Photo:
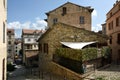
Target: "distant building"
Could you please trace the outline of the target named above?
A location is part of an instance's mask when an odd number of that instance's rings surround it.
[[[14,62],[14,58],[15,52],[14,48],[15,40],[15,34],[14,29],[7,29],[7,54],[8,62]]]
[[[6,37],[7,39],[6,35],[7,31],[6,33],[7,29],[6,31],[7,27],[7,0],[0,0],[0,80],[6,80],[6,73],[7,75],[6,70],[6,62],[7,58],[6,60],[7,56],[7,51],[6,53],[7,49],[7,45],[6,47],[7,44]]]
[[[47,19],[45,19],[48,23],[48,27],[52,27],[52,25],[58,22],[59,22],[71,25],[76,27],[85,29],[91,31],[91,19],[92,21],[91,16],[91,12],[92,14],[93,10],[90,6],[86,7],[81,6],[70,2],[68,2],[55,9],[46,13],[47,17]]]
[[[118,0],[117,0],[115,4],[114,4],[112,9],[107,13],[106,26],[107,35],[109,36],[109,44],[112,50],[112,58],[113,62],[118,63],[120,64],[120,1]]]
[[[38,60],[38,42],[36,42],[38,38],[42,35],[42,30],[37,30],[23,29],[22,32],[22,43],[23,57],[23,62],[26,66],[30,66],[36,64],[36,63]]]
[[[19,51],[21,50],[21,40],[22,39],[19,38],[15,39],[15,47],[14,45],[15,54],[20,55]]]
[[[102,24],[102,34],[105,35],[106,35],[106,23]]]

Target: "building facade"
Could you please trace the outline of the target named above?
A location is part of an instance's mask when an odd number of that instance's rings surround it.
[[[38,58],[38,42],[36,42],[39,37],[41,36],[42,32],[42,30],[33,30],[23,29],[22,32],[22,45],[23,59],[23,63],[28,66],[31,64],[34,64],[34,61],[38,60],[36,58],[35,60],[32,58],[37,56]]]
[[[106,23],[102,24],[102,34],[105,35],[106,35]]]
[[[14,29],[7,29],[7,56],[8,62],[14,62],[15,50],[14,48],[15,44],[15,34]]]
[[[6,36],[6,32],[7,26],[6,28],[7,22],[7,0],[0,0],[0,80],[6,80],[6,58],[7,54],[6,56],[7,51],[6,44],[7,46]]]
[[[71,43],[75,43],[79,42],[77,43],[96,41],[102,46],[102,45],[106,46],[107,42],[106,37],[100,34],[95,33],[84,29],[79,28],[69,25],[61,23],[58,23],[54,25],[53,24],[52,28],[50,28],[40,37],[38,41],[39,43],[39,68],[43,70],[48,69],[53,70],[50,72],[54,71],[53,72],[57,71],[53,68],[55,67],[51,64],[53,61],[53,56],[56,52],[56,49],[62,48],[66,46],[62,45],[65,43],[62,42],[68,42],[68,43],[65,44],[71,45],[72,44],[67,44],[70,42]]]
[[[48,27],[52,27],[52,25],[58,22],[59,22],[71,25],[79,28],[83,28],[87,30],[91,31],[91,14],[93,10],[91,7],[85,7],[69,2],[66,3],[57,8],[53,10],[48,12],[47,14],[46,12],[47,18],[48,19],[44,19],[48,22]]]
[[[19,53],[21,49],[21,38],[16,38],[15,40],[15,44],[14,48],[15,52],[16,55],[20,55],[20,53]]]
[[[115,4],[114,4],[112,9],[108,12],[106,16],[107,16],[106,24],[106,28],[107,34],[108,35],[110,39],[109,40],[109,44],[112,50],[112,58],[113,62],[118,63],[120,63],[120,1],[118,0],[117,0]]]

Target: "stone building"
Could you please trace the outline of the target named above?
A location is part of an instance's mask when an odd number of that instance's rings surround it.
[[[7,52],[7,48],[6,44],[7,46],[6,36],[7,22],[7,0],[0,0],[0,80],[6,80],[6,59],[7,55],[6,52],[7,54],[6,50]]]
[[[22,63],[22,53],[21,44],[22,46],[21,42],[21,38],[16,38],[15,41],[14,50],[15,54],[14,59],[16,60],[14,60],[16,64],[19,63],[17,64]]]
[[[115,4],[114,4],[112,9],[105,15],[107,16],[106,23],[106,27],[107,35],[108,35],[110,39],[109,40],[109,45],[111,46],[112,52],[112,58],[113,62],[118,63],[120,63],[120,1],[117,0]]]
[[[55,9],[46,13],[47,17],[47,19],[45,19],[48,23],[48,27],[52,27],[53,24],[59,22],[71,25],[79,28],[83,28],[87,30],[91,31],[91,14],[93,10],[90,6],[86,7],[81,6],[70,2],[68,2]]]
[[[23,63],[27,66],[32,66],[30,65],[36,63],[37,60],[38,62],[38,42],[36,42],[39,37],[41,36],[42,32],[42,30],[37,30],[23,29],[22,32],[22,45],[23,59]]]
[[[14,48],[15,44],[15,34],[14,29],[7,29],[7,56],[8,62],[14,62],[15,50]]]
[[[55,54],[55,50],[58,48],[64,47],[65,46],[61,43],[64,42],[73,42],[71,43],[80,42],[85,42],[98,41],[96,42],[102,46],[107,44],[107,42],[106,37],[100,34],[95,33],[87,30],[72,26],[62,23],[57,23],[53,25],[52,28],[50,28],[40,37],[38,41],[39,43],[39,67],[41,68],[42,65],[45,69],[45,65],[47,65],[48,68],[48,65],[51,70],[51,68],[54,69],[54,65],[53,67],[52,64],[49,64],[49,62],[53,62],[53,54]],[[57,70],[52,70],[55,71]],[[52,67],[50,67],[51,65]]]
[[[106,23],[102,24],[102,34],[105,35],[106,35]]]

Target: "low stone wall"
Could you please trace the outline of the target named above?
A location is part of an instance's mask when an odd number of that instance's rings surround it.
[[[52,72],[55,74],[59,74],[57,75],[63,76],[64,79],[67,80],[65,79],[70,80],[82,80],[82,75],[81,75],[70,70],[54,62],[51,62],[52,68]]]

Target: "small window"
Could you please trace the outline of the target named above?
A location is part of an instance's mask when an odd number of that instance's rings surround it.
[[[56,18],[54,18],[53,21],[54,24],[58,22],[58,19]]]
[[[118,33],[117,38],[117,43],[120,44],[120,33]]]
[[[8,31],[8,33],[11,33],[11,31]]]
[[[3,43],[5,43],[5,36],[6,38],[5,32],[6,34],[5,29],[5,23],[3,21]]]
[[[109,43],[112,44],[112,36],[110,36]]]
[[[62,15],[65,16],[63,15],[67,14],[67,8],[65,7],[63,7],[63,11]]]
[[[116,26],[119,26],[119,18],[117,16],[116,21]]]
[[[35,49],[37,46],[38,45],[34,45]]]
[[[8,41],[8,44],[11,45],[11,41]]]
[[[11,39],[11,35],[9,35],[9,39]]]
[[[44,53],[47,53],[48,55],[48,44],[46,43],[44,43]]]
[[[110,17],[112,17],[112,11],[110,14]]]
[[[31,41],[30,37],[28,40],[29,41]]]
[[[84,18],[84,16],[80,16],[80,24],[84,24],[85,23]]]
[[[108,24],[108,29],[111,30],[113,29],[113,21]]]
[[[5,4],[5,0],[3,0],[3,1],[4,9],[6,5]]]

